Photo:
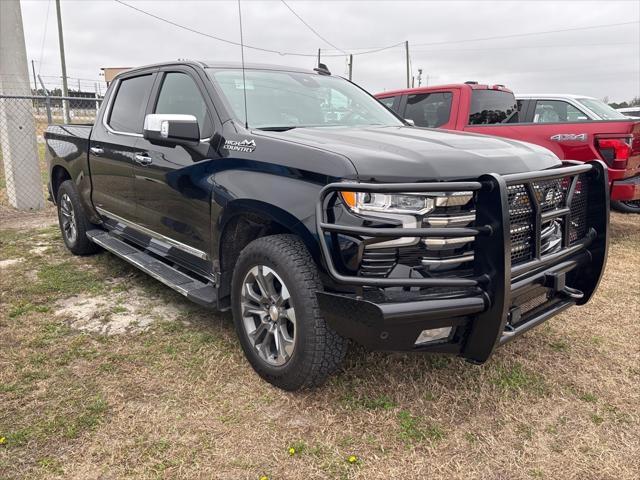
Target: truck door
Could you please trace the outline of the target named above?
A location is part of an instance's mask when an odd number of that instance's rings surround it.
[[[137,145],[134,170],[137,211],[140,223],[147,231],[160,240],[169,240],[172,245],[200,258],[206,260],[211,246],[211,195],[212,186],[209,181],[211,162],[205,161],[219,156],[211,141],[214,131],[212,104],[207,99],[204,83],[187,67],[171,67],[171,70],[159,72],[147,113],[170,114],[189,114],[197,117],[201,140],[197,145],[160,145],[141,138]]]
[[[130,221],[136,221],[136,201],[134,191],[133,168],[137,142],[142,136],[143,119],[154,79],[154,72],[130,77],[122,77],[113,88],[101,119],[96,122],[91,132],[89,158],[92,186],[92,200],[99,213],[114,219],[120,218]]]

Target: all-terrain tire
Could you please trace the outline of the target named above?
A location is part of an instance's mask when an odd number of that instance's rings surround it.
[[[75,255],[89,255],[97,252],[100,250],[99,246],[89,240],[86,234],[87,231],[95,227],[89,220],[85,212],[74,184],[71,180],[66,180],[59,187],[56,200],[58,212],[59,223],[63,239],[67,248]]]
[[[235,327],[246,357],[254,369],[261,377],[275,386],[289,391],[320,385],[341,366],[348,348],[348,341],[332,330],[323,319],[317,301],[316,292],[323,289],[316,266],[310,254],[298,237],[287,234],[280,234],[256,239],[244,248],[240,254],[234,269],[232,281],[232,308]],[[246,297],[245,289],[247,276],[257,268],[272,272],[272,277],[276,276],[286,286],[295,315],[295,332],[293,352],[283,365],[273,365],[259,355],[258,350],[250,338],[243,315],[243,302]]]

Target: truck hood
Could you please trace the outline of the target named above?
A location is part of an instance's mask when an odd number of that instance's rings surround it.
[[[297,128],[282,132],[260,132],[258,136],[268,136],[333,152],[348,158],[354,165],[360,181],[391,182],[405,182],[472,178],[487,173],[505,174],[526,172],[550,168],[561,164],[557,156],[543,147],[513,140],[482,135],[403,126],[383,127],[331,127]]]

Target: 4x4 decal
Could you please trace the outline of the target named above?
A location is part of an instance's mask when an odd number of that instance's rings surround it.
[[[575,141],[586,142],[588,137],[587,133],[582,133],[580,134],[557,134],[549,137],[550,140],[555,141]]]

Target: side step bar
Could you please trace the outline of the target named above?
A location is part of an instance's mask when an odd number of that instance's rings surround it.
[[[211,283],[206,283],[192,277],[158,259],[142,250],[123,241],[107,231],[96,229],[86,232],[87,237],[95,243],[143,271],[198,304],[214,308],[217,304],[217,288]]]

